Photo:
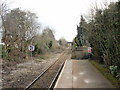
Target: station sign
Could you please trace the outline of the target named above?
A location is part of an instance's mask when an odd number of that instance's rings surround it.
[[[92,48],[90,47],[88,47],[88,53],[91,53],[92,52]]]

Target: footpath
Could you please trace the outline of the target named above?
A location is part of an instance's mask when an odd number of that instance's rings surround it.
[[[75,88],[114,88],[112,84],[105,78],[104,77],[91,63],[87,60],[83,60],[69,59],[71,60],[67,60],[59,77],[55,86],[55,88],[72,88],[70,89]]]

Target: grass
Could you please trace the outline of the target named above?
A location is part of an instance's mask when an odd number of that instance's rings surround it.
[[[42,54],[41,56],[40,54],[39,59],[45,59],[45,58]]]
[[[36,57],[41,60],[41,59],[44,60],[50,58],[50,54],[48,53],[44,54],[41,54]]]
[[[40,58],[38,59],[36,59],[36,61],[41,62],[44,60]]]
[[[108,68],[104,67],[103,66],[103,65],[96,62],[97,61],[91,60],[93,61],[89,61],[102,73],[105,77],[106,78],[112,83],[112,86],[113,84],[116,88],[120,88],[120,81],[118,80],[114,77],[113,76],[110,72]]]

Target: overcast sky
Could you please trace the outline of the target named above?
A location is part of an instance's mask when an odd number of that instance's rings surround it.
[[[113,1],[118,1],[116,0],[7,0],[10,5],[11,8],[15,8],[20,7],[22,9],[29,10],[34,13],[36,13],[39,18],[39,22],[40,21],[42,25],[47,26],[54,29],[55,31],[55,36],[57,40],[62,37],[69,41],[72,41],[74,37],[75,37],[77,32],[76,28],[76,24],[79,24],[80,20],[80,16],[83,15],[87,15],[89,12],[91,5],[97,3],[100,5],[106,1],[108,2]]]

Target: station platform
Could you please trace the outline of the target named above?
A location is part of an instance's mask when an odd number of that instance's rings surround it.
[[[91,63],[87,60],[77,60],[71,59],[66,61],[64,66],[58,79],[54,88],[54,90],[58,88],[72,88],[70,89],[75,88],[114,88],[112,84],[105,78],[104,77]]]

